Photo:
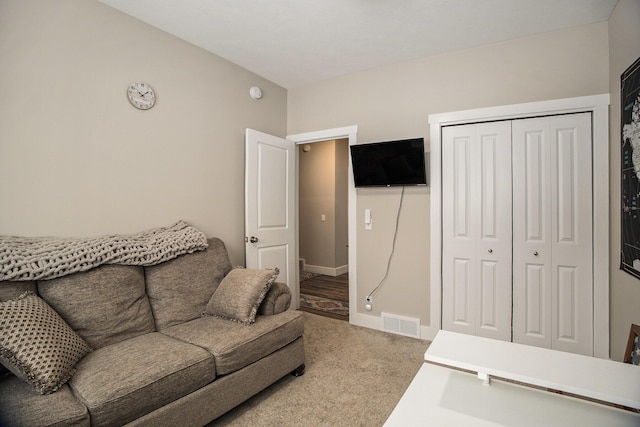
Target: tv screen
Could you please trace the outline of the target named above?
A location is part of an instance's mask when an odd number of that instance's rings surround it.
[[[424,142],[424,138],[413,138],[415,139],[400,140],[354,145],[350,146],[355,187],[365,187],[427,185],[426,176]]]

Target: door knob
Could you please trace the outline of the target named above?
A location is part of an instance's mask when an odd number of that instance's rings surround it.
[[[258,238],[254,236],[251,236],[250,241],[252,243],[256,243],[258,242]]]
[[[539,255],[538,251],[534,251],[533,254],[534,256],[538,256]]]
[[[494,251],[492,249],[488,249],[488,253],[492,254],[491,253]]]

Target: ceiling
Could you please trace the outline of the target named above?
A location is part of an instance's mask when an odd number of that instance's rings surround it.
[[[618,0],[305,0],[100,0],[100,1],[241,66],[287,89],[307,85],[330,78],[422,57],[574,26],[608,20]]]

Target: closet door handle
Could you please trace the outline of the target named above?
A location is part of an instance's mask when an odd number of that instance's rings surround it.
[[[494,251],[492,249],[488,249],[488,253],[492,254],[491,253]]]
[[[539,255],[538,251],[534,251],[533,254],[534,256],[538,256]]]

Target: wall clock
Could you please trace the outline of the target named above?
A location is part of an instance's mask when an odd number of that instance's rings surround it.
[[[156,99],[155,94],[152,88],[147,84],[143,82],[136,82],[131,84],[128,88],[127,92],[128,98],[132,105],[137,108],[143,110],[147,110],[154,106]]]

